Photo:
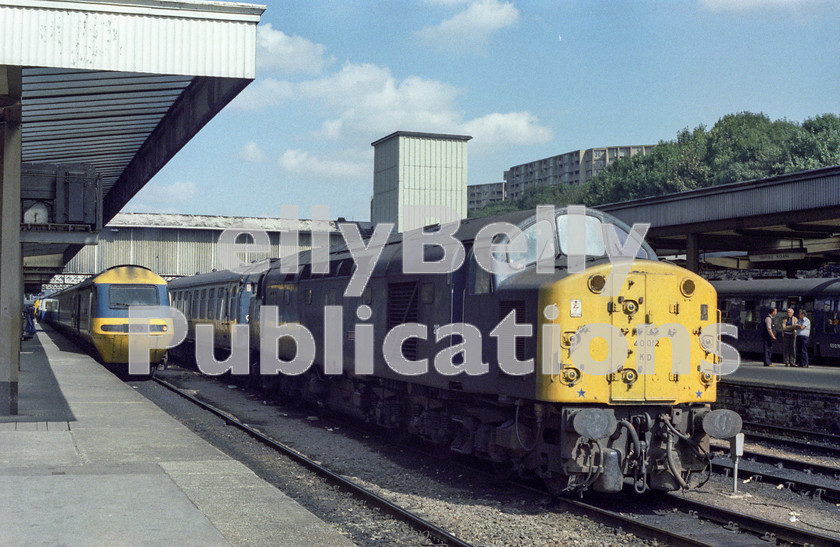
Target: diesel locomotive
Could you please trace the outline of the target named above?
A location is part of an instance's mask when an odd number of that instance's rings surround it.
[[[359,296],[344,296],[358,270],[358,246],[343,244],[330,249],[326,268],[313,250],[300,253],[294,270],[280,259],[247,273],[216,272],[173,280],[169,285],[173,305],[188,318],[187,341],[175,350],[183,357],[194,355],[200,325],[212,325],[216,358],[242,358],[241,345],[232,344],[237,327],[248,325],[248,365],[231,367],[281,397],[307,401],[349,414],[391,430],[394,436],[417,435],[442,452],[464,454],[489,461],[501,473],[541,478],[554,494],[591,489],[614,493],[631,484],[636,491],[689,489],[709,468],[709,435],[728,439],[740,430],[740,417],[729,410],[712,410],[721,359],[720,338],[709,334],[709,327],[719,322],[714,287],[696,274],[660,260],[641,239],[620,276],[620,261],[612,259],[610,245],[626,248],[632,230],[610,215],[589,209],[582,220],[563,207],[547,217],[526,211],[496,217],[462,220],[452,238],[462,250],[462,261],[435,245],[417,245],[417,240],[444,229],[439,226],[387,238]],[[265,363],[290,362],[309,347],[312,365],[299,374],[274,374]],[[446,273],[415,273],[416,257],[404,252],[410,244],[428,263],[450,260]],[[312,337],[275,336],[283,325],[299,326]],[[491,248],[481,243],[492,227]]]
[[[127,364],[129,359],[129,307],[134,306],[169,306],[168,286],[164,279],[147,268],[134,265],[115,266],[76,285],[52,295],[41,303],[41,320],[54,326],[66,334],[90,344],[102,362],[110,364]],[[150,336],[161,336],[168,330],[164,319],[149,319]],[[150,363],[160,363],[165,356],[165,349],[150,349]]]

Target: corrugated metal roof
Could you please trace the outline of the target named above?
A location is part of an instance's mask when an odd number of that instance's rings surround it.
[[[651,223],[646,237],[659,250],[680,252],[686,248],[688,235],[696,235],[698,249],[709,251],[741,250],[752,251],[790,248],[807,249],[809,254],[837,255],[840,230],[840,166],[835,166],[763,179],[746,181],[598,206],[600,210],[610,213],[628,224]]]
[[[217,2],[195,2],[156,0],[127,0],[110,2],[35,0],[5,0],[0,7],[0,64],[62,68],[254,79],[255,75],[255,47],[256,25],[265,6]]]
[[[103,195],[108,192],[154,129],[158,126],[174,102],[192,82],[192,77],[38,68],[24,68],[23,73],[22,114],[23,127],[22,162],[64,163],[69,161],[92,164],[103,178]]]
[[[283,219],[273,218],[175,214],[137,213],[119,213],[108,223],[107,227],[149,227],[162,228],[225,229],[236,225],[249,224],[257,226],[268,232],[279,232],[287,229],[283,224]],[[299,224],[299,231],[309,231],[312,227],[312,220],[300,219]],[[329,220],[329,231],[338,231],[336,221]]]
[[[22,66],[21,118],[22,124],[22,161],[37,163],[87,163],[94,166],[102,179],[104,221],[111,219],[180,148],[255,77],[256,27],[266,6],[240,3],[159,0],[79,1],[51,0],[3,0],[0,4],[0,65]],[[66,262],[77,250],[79,241],[39,233],[23,244],[24,257],[39,254],[63,254]]]
[[[806,210],[830,209],[828,218],[837,218],[836,208],[840,206],[840,166],[814,170],[763,179],[738,182],[661,196],[657,196],[598,206],[600,210],[611,213],[629,224],[640,222],[650,222],[652,231],[693,224],[721,222],[772,215],[804,214]],[[796,218],[790,218],[789,222],[796,222]]]

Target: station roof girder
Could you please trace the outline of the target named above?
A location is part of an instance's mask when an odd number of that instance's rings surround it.
[[[661,254],[678,254],[686,252],[689,238],[695,238],[697,248],[702,252],[746,251],[757,260],[741,258],[734,262],[727,259],[715,259],[722,264],[736,264],[740,267],[795,267],[797,260],[804,268],[840,258],[840,166],[836,166],[775,177],[734,183],[695,190],[598,206],[629,224],[651,223],[646,239]],[[778,259],[768,260],[773,254]]]
[[[211,119],[254,79],[256,70],[256,27],[266,6],[231,2],[152,0],[85,1],[51,0],[3,0],[0,4],[0,67],[19,72],[20,89],[3,94],[12,99],[0,103],[4,120],[18,113],[22,129],[21,161],[27,163],[86,163],[94,166],[102,179],[104,225]],[[63,266],[91,237],[76,233],[72,235],[44,232],[22,234],[25,276],[28,256],[57,255]],[[15,79],[0,78],[14,84]]]

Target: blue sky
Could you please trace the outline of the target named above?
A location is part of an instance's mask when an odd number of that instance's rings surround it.
[[[298,205],[301,218],[309,218],[311,205],[329,205],[333,217],[368,221],[373,174],[373,141],[398,130],[470,134],[468,184],[501,181],[508,167],[581,148],[650,143],[673,139],[679,129],[713,124],[725,114],[749,110],[799,122],[822,113],[840,113],[840,4],[834,0],[555,1],[453,0],[403,1],[270,1],[258,28],[257,79],[190,141],[123,210],[127,211],[277,217],[282,204]]]

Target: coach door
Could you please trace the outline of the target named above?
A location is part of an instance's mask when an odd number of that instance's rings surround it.
[[[611,283],[622,283],[620,288],[611,292],[613,296],[610,302],[611,334],[610,359],[621,367],[610,375],[610,392],[612,402],[635,401],[644,401],[646,397],[646,382],[651,378],[638,370],[637,362],[638,344],[645,343],[644,336],[639,337],[637,326],[646,323],[648,304],[646,292],[646,274],[641,272],[630,272],[623,281],[610,279]]]
[[[72,328],[78,331],[79,329],[80,318],[81,304],[81,299],[78,293],[74,295],[73,309],[72,324]]]

